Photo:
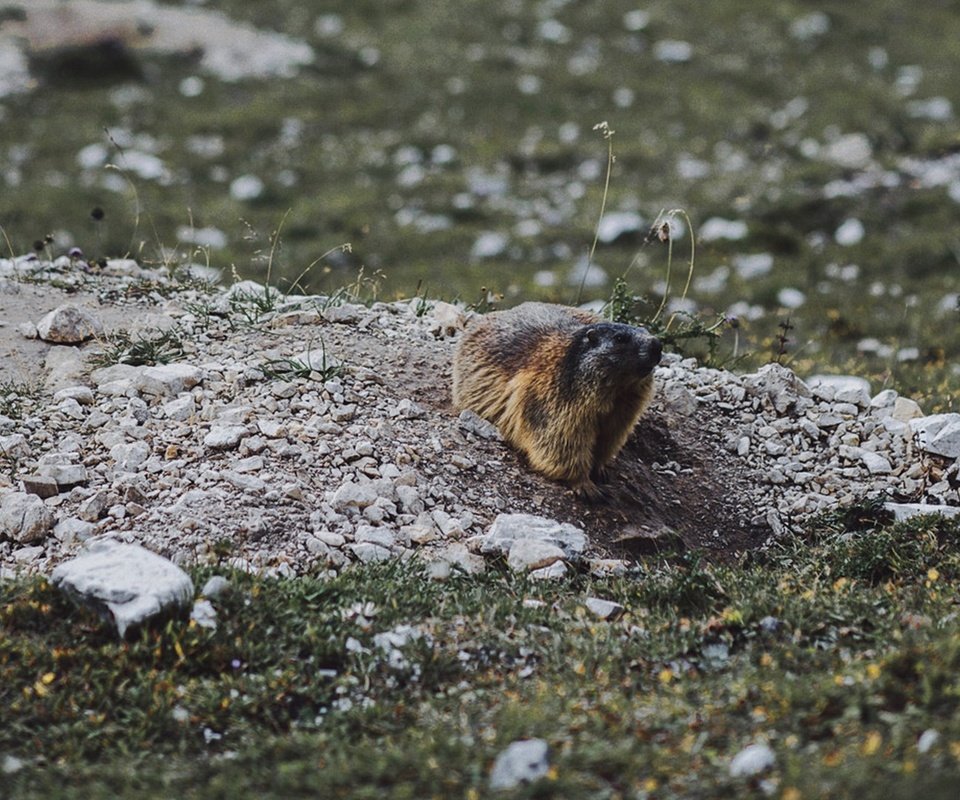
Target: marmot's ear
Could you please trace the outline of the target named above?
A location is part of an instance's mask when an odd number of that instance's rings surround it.
[[[598,344],[600,337],[598,331],[592,328],[587,330],[586,337],[587,341],[590,346],[595,346]]]

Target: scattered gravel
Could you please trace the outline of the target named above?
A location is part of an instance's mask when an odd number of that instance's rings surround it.
[[[331,306],[327,298],[289,296],[245,325],[264,289],[255,285],[235,294],[173,284],[162,274],[130,265],[93,275],[63,259],[56,263],[0,259],[0,276],[19,287],[21,277],[73,286],[72,301],[97,307],[108,336],[118,320],[148,316],[179,335],[184,357],[172,365],[94,367],[91,358],[104,347],[98,338],[81,346],[39,344],[15,328],[0,326],[1,351],[29,358],[36,391],[17,416],[0,416],[0,454],[6,467],[0,477],[0,568],[47,572],[98,536],[141,545],[182,565],[218,563],[273,575],[319,574],[352,563],[417,556],[436,563],[436,579],[483,569],[482,553],[543,577],[561,574],[583,557],[594,571],[615,571],[634,545],[662,538],[721,552],[765,545],[818,514],[873,496],[920,506],[958,506],[959,414],[924,417],[918,405],[888,389],[873,396],[860,380],[828,376],[806,382],[776,363],[747,376],[699,367],[695,361],[668,354],[657,371],[658,391],[653,407],[611,470],[607,502],[589,506],[564,488],[530,472],[490,425],[470,414],[455,413],[449,398],[450,358],[464,315],[450,304],[415,301]],[[15,302],[36,299],[36,318],[62,302],[62,289],[43,287],[45,293],[27,292]],[[273,378],[271,369],[305,355],[324,356]],[[515,546],[535,531],[540,543]]]

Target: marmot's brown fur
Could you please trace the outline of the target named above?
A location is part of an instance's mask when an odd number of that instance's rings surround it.
[[[604,467],[619,453],[654,392],[652,372],[661,357],[661,343],[644,328],[607,322],[592,312],[557,305],[528,302],[509,310],[486,314],[468,327],[456,350],[453,372],[453,402],[458,409],[470,409],[496,425],[506,440],[525,454],[532,468],[590,496],[597,493],[596,481],[601,478]]]

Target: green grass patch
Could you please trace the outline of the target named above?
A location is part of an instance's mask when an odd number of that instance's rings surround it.
[[[294,797],[487,797],[487,776],[495,755],[514,739],[539,736],[550,742],[552,770],[546,778],[505,797],[760,797],[767,790],[784,797],[842,796],[856,792],[906,797],[919,785],[931,797],[945,797],[960,773],[960,630],[957,614],[960,524],[930,517],[893,526],[868,507],[855,516],[825,520],[804,538],[727,563],[711,563],[694,554],[642,563],[628,576],[601,580],[582,576],[539,584],[495,569],[482,576],[430,581],[416,564],[355,568],[330,579],[268,580],[233,573],[231,591],[217,602],[220,626],[213,632],[176,618],[121,642],[98,618],[75,608],[41,578],[0,584],[0,757],[20,759],[21,767],[6,778],[10,797]],[[747,743],[766,741],[776,754],[776,768],[756,779],[730,777],[729,762]],[[617,622],[598,621],[583,606],[589,595],[618,600],[627,610]],[[939,735],[924,753],[916,745],[927,729]],[[380,645],[387,631],[407,641],[394,649]]]

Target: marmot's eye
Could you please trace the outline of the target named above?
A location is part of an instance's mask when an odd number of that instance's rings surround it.
[[[599,333],[595,330],[592,329],[587,331],[586,336],[587,343],[591,346],[596,346],[599,341]]]
[[[619,332],[614,336],[616,344],[627,344],[631,340],[631,336],[628,334],[623,332]]]

